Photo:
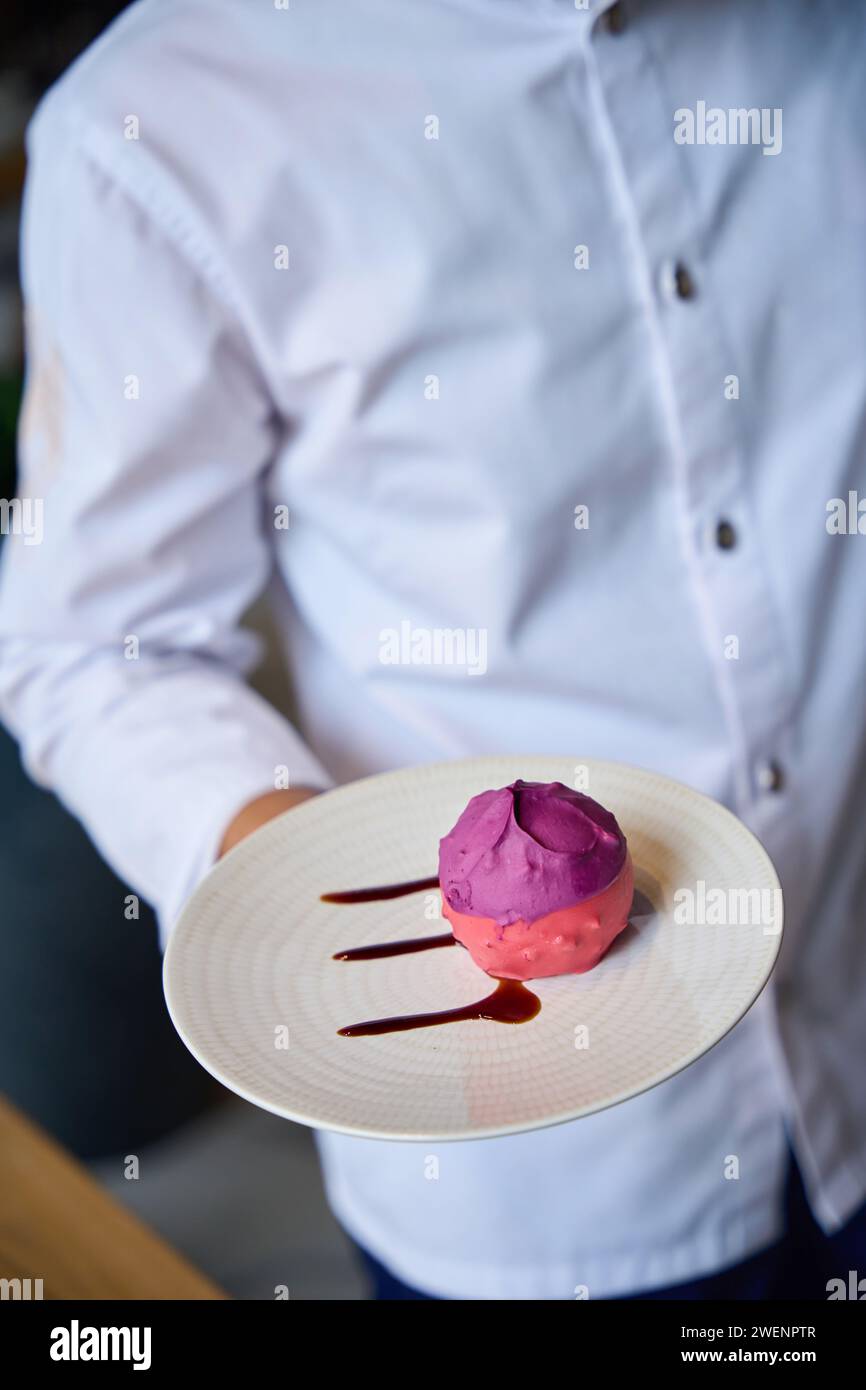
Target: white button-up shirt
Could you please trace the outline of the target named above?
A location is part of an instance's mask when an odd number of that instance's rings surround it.
[[[768,846],[786,888],[786,936],[774,987],[724,1041],[684,1073],[625,1105],[569,1125],[514,1138],[441,1146],[435,1182],[423,1146],[321,1136],[329,1196],[346,1226],[401,1277],[431,1292],[464,1299],[601,1296],[689,1280],[744,1257],[778,1236],[787,1125],[819,1220],[834,1229],[866,1192],[864,885],[866,601],[866,471],[866,144],[862,8],[784,0],[704,6],[673,0],[620,7],[625,24],[599,22],[606,5],[556,0],[294,0],[289,9],[234,0],[143,0],[125,13],[46,98],[32,126],[23,254],[30,345],[20,507],[9,515],[2,598],[2,708],[35,778],[58,791],[132,888],[156,902],[166,931],[240,805],[273,786],[277,768],[313,785],[419,761],[486,752],[573,752],[644,764],[686,781],[730,805]],[[238,621],[270,576],[299,697],[300,733],[244,685],[254,646]],[[412,638],[442,630],[465,635],[466,662],[418,664]]]

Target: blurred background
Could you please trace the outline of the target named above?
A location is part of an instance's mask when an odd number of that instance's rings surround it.
[[[291,1299],[359,1299],[367,1294],[345,1240],[326,1208],[311,1133],[256,1109],[225,1092],[200,1068],[175,1035],[163,1002],[156,923],[144,903],[137,921],[124,915],[128,889],[103,863],[80,827],[52,796],[34,787],[22,771],[15,743],[0,728],[0,887],[5,909],[0,917],[0,1095],[45,1129],[116,1200],[132,1210],[232,1297],[273,1300],[275,1287],[287,1286]],[[18,271],[18,225],[25,172],[24,127],[43,92],[124,6],[92,0],[57,7],[7,0],[0,91],[0,498],[15,496],[15,431],[23,380],[23,349]],[[254,682],[278,708],[289,708],[279,661],[266,660]],[[7,1185],[0,1195],[0,1228],[15,1222],[16,1192]],[[269,638],[266,613],[255,611],[249,621]],[[15,1132],[0,1129],[0,1145],[21,1143]],[[138,1178],[128,1178],[130,1154],[138,1157]]]

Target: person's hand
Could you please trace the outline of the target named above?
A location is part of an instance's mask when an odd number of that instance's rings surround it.
[[[317,794],[316,789],[304,787],[270,791],[246,804],[228,825],[220,845],[217,858],[220,858],[243,839],[270,820]]]

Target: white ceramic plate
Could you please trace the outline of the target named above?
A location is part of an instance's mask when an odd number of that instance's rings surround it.
[[[484,758],[428,765],[365,779],[311,800],[272,822],[238,846],[210,872],[186,906],[168,945],[163,976],[168,1007],[179,1034],[202,1065],[228,1088],[269,1111],[312,1126],[372,1137],[438,1141],[503,1135],[571,1120],[633,1097],[688,1066],[721,1039],[749,1009],[770,975],[780,944],[781,920],[729,925],[678,922],[677,890],[760,893],[764,904],[781,901],[775,869],[758,841],[730,811],[686,786],[646,770],[588,759],[528,756]],[[460,946],[363,962],[335,962],[334,953],[347,948],[444,932],[448,924],[430,916],[439,899],[433,892],[350,906],[322,903],[321,893],[420,878],[436,873],[438,845],[472,794],[521,778],[575,784],[576,768],[586,769],[589,783],[579,786],[614,812],[628,839],[639,889],[650,897],[657,911],[638,913],[597,968],[584,975],[540,980],[529,985],[543,1005],[536,1019],[517,1026],[477,1020],[376,1036],[343,1037],[337,1029],[363,1020],[457,1007],[484,997],[494,986]],[[751,915],[735,905],[725,915]]]

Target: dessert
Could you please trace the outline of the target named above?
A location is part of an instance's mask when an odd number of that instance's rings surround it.
[[[558,782],[540,783],[518,780],[504,788],[484,792],[472,798],[451,831],[440,841],[439,878],[444,913],[456,939],[468,949],[474,961],[489,974],[500,979],[525,980],[592,970],[627,924],[633,897],[633,870],[626,840],[613,814],[589,797]]]

